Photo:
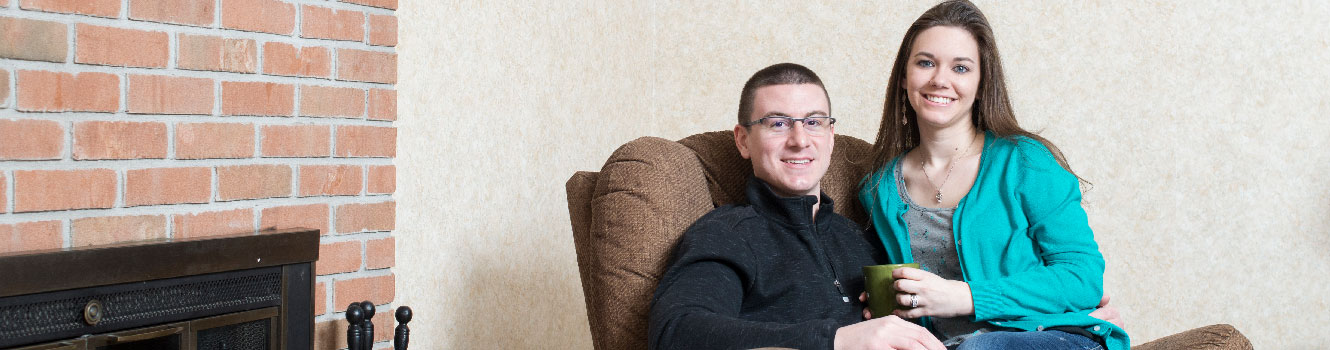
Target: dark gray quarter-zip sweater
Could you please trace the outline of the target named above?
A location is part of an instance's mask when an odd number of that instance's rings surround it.
[[[864,236],[864,231],[847,218],[834,213],[831,199],[822,193],[820,207],[815,218],[811,209],[818,201],[818,196],[780,197],[763,181],[750,176],[746,190],[748,204],[723,206],[704,215],[684,233],[654,295],[649,316],[649,346],[653,349],[747,349],[761,347],[786,347],[802,349],[831,349],[837,328],[861,321],[863,305],[857,298],[863,289],[862,266],[878,264],[882,259],[882,249]]]

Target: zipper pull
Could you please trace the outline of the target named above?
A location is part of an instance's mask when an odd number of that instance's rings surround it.
[[[842,300],[847,303],[850,302],[850,301],[841,284],[838,280],[839,279],[834,279],[833,282],[834,285],[840,294],[842,294]]]

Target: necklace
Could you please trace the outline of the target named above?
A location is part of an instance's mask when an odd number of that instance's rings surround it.
[[[958,160],[968,154],[974,143],[977,138],[977,134],[971,140],[964,151],[952,159],[948,166],[944,179],[942,182],[941,186],[934,184],[931,180],[931,176],[928,174],[924,165],[924,161],[923,152],[919,152],[921,170],[924,174],[927,181],[935,190],[935,199],[938,204],[942,203],[943,195],[942,188],[948,181],[954,167]]]

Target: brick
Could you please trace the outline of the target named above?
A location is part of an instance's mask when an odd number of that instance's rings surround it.
[[[0,120],[0,143],[0,160],[42,160],[59,159],[65,144],[65,129],[59,122],[47,120]]]
[[[180,159],[237,158],[249,158],[254,156],[255,130],[253,124],[231,123],[177,123],[175,129],[175,158]]]
[[[289,165],[275,165],[261,164],[257,165],[225,166],[217,167],[218,199],[225,201],[233,200],[284,197],[290,196],[292,192],[291,186],[292,170]]]
[[[92,112],[114,112],[119,110],[120,80],[118,76],[107,73],[88,72],[76,73],[22,70],[17,72],[17,109],[22,111],[37,112],[69,112],[73,111]]]
[[[319,316],[327,313],[328,308],[327,305],[327,284],[320,282],[316,282],[314,289],[314,316]]]
[[[0,172],[0,214],[7,213],[9,212],[9,205],[7,187],[7,180],[4,174]]]
[[[174,239],[250,233],[254,232],[254,210],[250,208],[241,209],[174,215]]]
[[[361,166],[341,165],[307,165],[300,167],[300,196],[349,195],[357,195],[361,193],[363,181],[363,172]]]
[[[372,194],[392,194],[395,190],[395,166],[389,165],[384,166],[369,166],[367,184],[367,193]]]
[[[319,322],[315,325],[313,345],[313,349],[318,350],[330,350],[347,349],[347,333],[348,321],[343,317],[340,316],[330,321]],[[345,309],[334,309],[340,311]]]
[[[212,79],[150,75],[129,75],[128,100],[127,112],[141,114],[182,114],[207,115],[212,113],[214,106],[214,83]]]
[[[336,10],[324,7],[304,5],[302,9],[302,16],[301,37],[353,41],[363,41],[365,34],[364,26],[365,20],[365,15],[362,11],[346,10]]]
[[[162,215],[144,215],[142,216],[128,216],[96,217],[73,220],[71,226],[72,247],[105,245],[109,244],[166,238],[166,217]]]
[[[353,49],[339,49],[337,54],[338,80],[382,83],[391,84],[395,83],[397,78],[397,57],[396,53],[359,50]]]
[[[385,276],[371,277],[366,277],[342,280],[335,280],[334,285],[334,305],[348,305],[352,302],[356,302],[368,300],[377,306],[392,302],[395,295],[394,275],[390,274]],[[391,312],[383,312],[384,315]]]
[[[323,236],[329,234],[328,228],[330,207],[327,203],[306,205],[275,207],[262,209],[260,216],[260,230],[272,229],[305,228],[318,229]]]
[[[117,159],[165,159],[167,154],[167,129],[165,123],[155,122],[128,122],[88,121],[74,123],[74,136],[73,159],[78,160]]]
[[[190,203],[207,203],[211,197],[212,171],[209,167],[187,167],[185,168],[159,168],[135,169],[126,171],[124,206],[131,206]]]
[[[274,42],[269,42],[264,44],[264,73],[274,75],[316,77],[326,78],[331,76],[331,61],[329,49],[322,47],[297,47],[289,44]]]
[[[63,23],[19,18],[0,17],[0,57],[23,60],[57,62],[64,62],[67,56],[68,46],[68,25]]]
[[[282,1],[272,0],[221,0],[221,26],[225,28],[288,35],[293,33],[295,26],[296,11],[294,5]]]
[[[321,86],[305,85],[300,88],[300,116],[359,118],[365,114],[365,91],[357,88],[329,87]]]
[[[13,171],[14,213],[58,210],[102,208],[111,208],[116,200],[117,180],[116,173],[109,169],[85,169],[81,170],[47,170]]]
[[[263,157],[327,157],[331,155],[329,142],[331,137],[330,127],[322,125],[305,125],[267,125],[262,127],[261,131],[263,135],[261,147]]]
[[[395,90],[381,89],[369,89],[369,104],[368,119],[377,120],[386,120],[393,121],[397,120],[397,94]]]
[[[394,229],[395,217],[395,202],[389,201],[380,203],[360,204],[344,204],[336,207],[336,229],[339,234],[367,231],[388,231]]]
[[[395,157],[396,143],[396,128],[390,127],[360,126],[338,126],[336,132],[336,155],[342,157]]]
[[[319,259],[316,265],[316,275],[320,276],[338,273],[354,272],[360,270],[362,263],[362,246],[360,241],[337,242],[336,243],[320,244]]]
[[[294,86],[289,84],[283,84],[264,82],[222,82],[222,114],[227,115],[285,116],[292,115],[294,107]]]
[[[0,108],[5,108],[9,107],[10,78],[10,74],[8,70],[4,70],[0,69]]]
[[[134,67],[165,68],[169,60],[169,35],[165,32],[139,30],[83,24],[78,24],[76,28],[75,51],[75,62],[79,63]]]
[[[216,7],[216,1],[182,0],[130,0],[128,17],[132,19],[166,23],[182,24],[200,26],[211,26],[214,22]]]
[[[366,43],[379,46],[396,46],[398,38],[398,20],[396,16],[392,15],[372,15],[369,16],[369,34]]]
[[[398,8],[398,0],[342,0],[342,2],[364,5],[395,10]]]
[[[176,64],[178,69],[248,73],[257,73],[258,51],[258,46],[255,40],[249,39],[240,39],[203,35],[182,34],[178,34],[177,49],[178,54]]]
[[[20,5],[21,9],[50,12],[80,14],[112,18],[119,17],[121,5],[121,0],[21,0]]]
[[[0,254],[39,250],[57,249],[63,246],[62,222],[57,220],[51,221],[26,222],[14,224],[0,224]]]
[[[366,269],[381,269],[395,267],[395,238],[390,237],[382,239],[368,241],[366,245]]]

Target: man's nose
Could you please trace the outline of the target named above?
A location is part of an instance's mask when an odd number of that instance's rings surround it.
[[[792,125],[787,137],[787,146],[795,148],[805,148],[809,146],[811,142],[811,139],[806,128],[805,120],[804,121],[796,122]]]

